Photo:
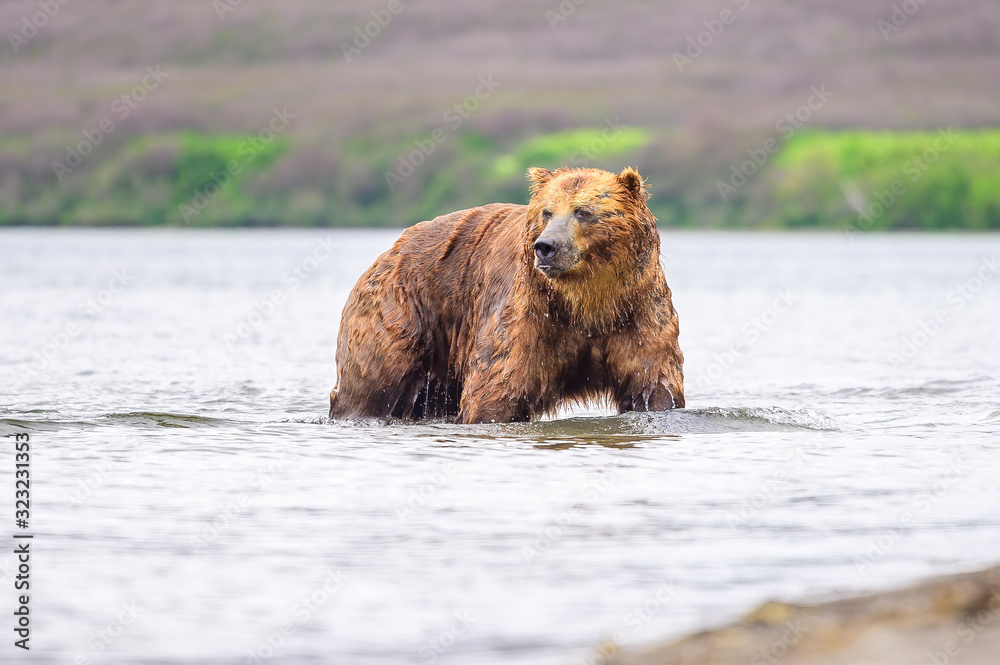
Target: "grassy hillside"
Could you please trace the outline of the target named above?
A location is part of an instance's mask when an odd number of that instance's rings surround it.
[[[977,131],[960,133],[943,130],[938,132],[918,132],[898,133],[874,132],[811,133],[795,138],[777,157],[769,189],[774,193],[778,224],[790,226],[814,226],[824,221],[862,230],[887,229],[934,229],[939,228],[1000,229],[1000,131]]]
[[[1000,122],[1000,6],[984,0],[929,4],[893,23],[891,2],[792,0],[711,0],[707,2],[543,3],[354,3],[295,0],[278,4],[182,0],[155,6],[133,0],[68,3],[32,33],[36,1],[0,2],[0,23],[8,36],[0,54],[0,224],[403,225],[458,208],[496,200],[524,201],[524,167],[570,163],[617,169],[632,163],[649,179],[654,211],[664,224],[699,226],[840,226],[858,224],[859,213],[901,176],[908,187],[868,228],[996,228],[997,144],[991,128]],[[937,130],[950,126],[961,138],[915,183],[903,171],[908,160],[933,147]]]

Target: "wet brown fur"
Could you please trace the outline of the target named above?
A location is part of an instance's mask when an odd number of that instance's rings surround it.
[[[386,416],[405,418],[453,418],[462,423],[521,421],[549,414],[566,401],[610,400],[620,411],[655,411],[684,407],[682,355],[678,345],[678,321],[659,259],[659,237],[640,175],[631,168],[616,175],[596,169],[529,170],[532,195],[528,205],[492,204],[445,215],[406,229],[396,243],[359,279],[344,309],[337,350],[337,385],[331,393],[331,418]],[[565,216],[579,262],[553,279],[535,267],[534,243],[545,230],[542,211]],[[585,223],[572,216],[584,208],[595,216]]]

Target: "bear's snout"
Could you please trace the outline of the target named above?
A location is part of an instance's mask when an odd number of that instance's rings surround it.
[[[571,216],[562,215],[554,218],[546,226],[533,244],[535,259],[535,267],[549,278],[555,277],[565,272],[574,266],[579,261],[579,252],[571,225]]]
[[[559,244],[557,240],[553,238],[539,238],[534,244],[534,251],[539,260],[547,262],[554,258],[559,248]]]
[[[577,252],[571,241],[550,236],[543,236],[534,243],[535,261],[535,267],[548,278],[554,278],[562,274],[574,266],[578,260]]]

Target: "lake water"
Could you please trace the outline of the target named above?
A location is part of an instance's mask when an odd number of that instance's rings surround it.
[[[585,407],[541,423],[479,426],[377,422],[362,426],[326,421],[339,316],[353,282],[399,231],[104,231],[15,229],[0,232],[0,434],[30,433],[32,447],[31,653],[12,648],[14,555],[0,554],[0,661],[34,663],[317,663],[568,664],[583,662],[602,639],[636,647],[733,619],[768,598],[819,600],[993,564],[1000,558],[1000,237],[993,235],[742,234],[663,231],[663,260],[680,318],[689,409],[672,413],[616,416]],[[1,453],[4,523],[13,529],[13,438]]]

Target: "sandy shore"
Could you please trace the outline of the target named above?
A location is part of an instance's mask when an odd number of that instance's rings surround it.
[[[605,659],[595,654],[593,658],[609,665],[774,665],[788,665],[1000,665],[1000,566],[978,572],[939,578],[900,590],[815,605],[802,605],[767,602],[734,624],[695,634],[641,653],[619,653]]]

